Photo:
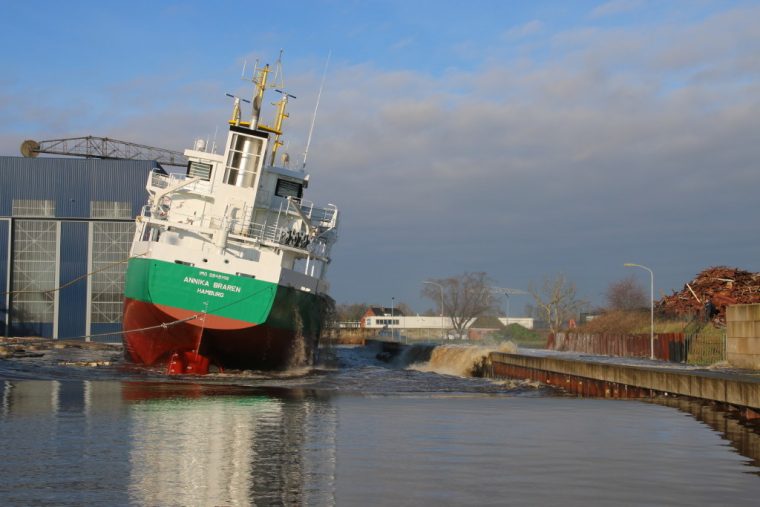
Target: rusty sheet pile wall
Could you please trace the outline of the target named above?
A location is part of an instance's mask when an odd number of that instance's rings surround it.
[[[655,393],[668,393],[703,399],[750,409],[746,417],[758,417],[757,411],[760,407],[760,379],[751,375],[739,375],[706,371],[692,371],[642,366],[604,363],[553,357],[528,356],[520,354],[492,352],[489,356],[491,363],[491,377],[529,379],[558,387],[570,393],[588,396],[623,398],[651,396]]]
[[[547,348],[551,350],[580,352],[591,354],[624,357],[635,357],[650,358],[650,335],[629,335],[570,333],[556,333],[548,336]],[[656,359],[677,362],[684,362],[686,358],[685,334],[681,333],[661,333],[654,336],[654,354]]]

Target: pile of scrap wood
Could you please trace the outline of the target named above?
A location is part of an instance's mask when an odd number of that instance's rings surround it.
[[[698,315],[720,323],[725,323],[726,306],[732,304],[739,304],[760,303],[760,274],[724,266],[718,266],[709,268],[699,273],[695,279],[684,285],[683,290],[662,298],[657,304],[658,311],[665,315],[688,316],[694,316]]]

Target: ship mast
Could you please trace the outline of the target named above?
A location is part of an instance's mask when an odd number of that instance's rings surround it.
[[[254,77],[253,81],[256,86],[255,88],[255,92],[252,98],[252,118],[249,126],[253,129],[258,128],[258,123],[261,111],[264,93],[267,85],[268,75],[271,71],[268,63],[259,71],[258,80],[256,77],[256,72],[254,69]]]
[[[274,165],[279,148],[284,144],[281,140],[283,123],[285,118],[290,118],[286,111],[288,100],[297,97],[280,89],[274,90],[282,95],[280,100],[271,104],[277,107],[273,126],[269,126],[259,122],[264,94],[267,88],[269,75],[272,71],[269,64],[265,64],[261,69],[257,69],[257,64],[254,68],[252,80],[256,88],[252,97],[252,114],[250,122],[240,121],[240,101],[250,102],[244,99],[235,98],[232,118],[229,123],[235,125],[240,125],[253,129],[257,129],[275,135],[272,145],[270,160],[270,165]],[[280,87],[284,87],[281,68],[282,51],[277,64],[274,80],[280,77]]]

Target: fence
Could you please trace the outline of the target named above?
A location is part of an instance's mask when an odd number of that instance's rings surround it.
[[[724,332],[721,336],[687,335],[686,339],[688,354],[687,359],[690,364],[701,365],[707,365],[726,360],[726,336]]]
[[[634,357],[649,358],[652,350],[650,335],[581,334],[577,333],[559,333],[548,335],[547,349],[602,355],[622,357]],[[704,336],[699,334],[687,335],[683,333],[659,333],[654,335],[653,352],[656,359],[673,362],[687,362],[691,364],[710,364],[725,360],[725,336],[720,337]]]

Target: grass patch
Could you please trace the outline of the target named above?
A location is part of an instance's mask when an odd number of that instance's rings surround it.
[[[546,348],[547,337],[545,333],[526,328],[518,324],[512,324],[509,325],[503,330],[490,336],[497,344],[506,341],[511,341],[520,347],[531,348]]]
[[[623,311],[611,311],[597,317],[577,329],[577,333],[602,334],[649,334],[651,329],[651,317],[648,311],[627,312]],[[654,333],[676,333],[697,334],[709,337],[719,337],[723,335],[724,330],[715,326],[711,323],[705,323],[691,319],[687,320],[671,319],[654,319]]]

